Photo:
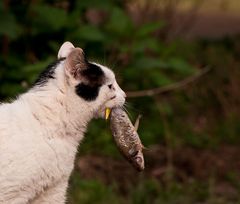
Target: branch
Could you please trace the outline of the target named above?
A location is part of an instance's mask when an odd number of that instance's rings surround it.
[[[150,89],[137,91],[131,91],[127,92],[127,97],[139,97],[148,96],[152,96],[165,93],[179,89],[189,84],[190,83],[194,82],[200,78],[202,76],[207,73],[211,70],[209,67],[207,67],[203,69],[196,74],[192,76],[188,77],[181,81],[168,85],[167,86]]]

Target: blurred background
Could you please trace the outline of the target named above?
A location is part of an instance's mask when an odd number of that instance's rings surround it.
[[[116,148],[111,135],[108,122],[101,120],[96,120],[91,123],[85,139],[82,143],[76,161],[75,169],[70,180],[70,187],[68,193],[68,203],[73,204],[109,203],[118,204],[124,203],[143,204],[181,204],[204,203],[223,204],[240,203],[240,96],[240,0],[116,0],[60,0],[0,0],[0,101],[9,101],[28,89],[42,70],[56,58],[58,50],[62,43],[67,40],[84,49],[90,59],[106,65],[113,69],[122,88],[128,93],[127,109],[133,123],[139,113],[144,116],[140,122],[139,133],[143,143],[149,149],[145,151],[146,169],[143,173],[136,172],[128,162],[124,160]],[[152,90],[149,95],[148,89]]]

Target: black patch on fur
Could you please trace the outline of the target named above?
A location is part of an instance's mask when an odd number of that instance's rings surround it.
[[[96,100],[96,99],[98,96],[100,88],[104,83],[105,79],[104,73],[100,67],[94,64],[88,62],[86,63],[87,67],[87,68],[82,70],[81,72],[81,76],[84,77],[84,78],[86,82],[78,84],[76,87],[76,91],[77,95],[87,101],[91,101]]]
[[[55,79],[55,75],[54,77],[56,67],[57,67],[60,62],[66,59],[67,58],[61,58],[47,66],[47,68],[40,74],[38,78],[35,82],[34,85],[40,86],[44,86],[48,81],[50,79]]]
[[[92,86],[102,85],[104,80],[104,73],[100,67],[94,64],[92,64],[88,62],[87,64],[87,68],[81,71],[81,76],[85,77],[89,82]]]
[[[84,100],[88,101],[92,101],[96,99],[98,95],[100,87],[98,86],[92,86],[94,87],[87,85],[86,85],[82,83],[81,83],[76,86],[76,91],[77,95],[84,99]]]

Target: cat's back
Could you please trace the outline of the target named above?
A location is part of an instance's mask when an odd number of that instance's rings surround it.
[[[1,161],[6,160],[2,157],[12,156],[9,154],[18,154],[20,153],[16,150],[20,147],[17,146],[22,146],[22,149],[23,148],[25,144],[24,137],[26,137],[26,129],[24,124],[26,124],[28,120],[29,117],[26,111],[26,109],[22,104],[17,101],[10,103],[4,103],[0,105],[0,158]],[[27,150],[22,150],[25,151]]]
[[[18,132],[19,134],[21,131],[21,126],[23,130],[24,123],[25,124],[27,124],[27,122],[29,119],[29,112],[24,104],[18,101],[15,101],[11,103],[4,103],[0,104],[0,141],[2,140],[9,135],[14,135]]]
[[[1,145],[5,136],[6,137],[9,133],[10,135],[10,131],[12,112],[12,104],[8,103],[3,103],[1,104],[0,105],[0,139]]]
[[[3,167],[3,163],[7,161],[21,161],[25,157],[29,155],[42,146],[42,141],[40,137],[36,137],[37,133],[36,129],[37,129],[35,124],[33,120],[33,116],[30,113],[29,107],[25,104],[19,100],[17,100],[11,103],[1,104],[0,107],[0,167]]]

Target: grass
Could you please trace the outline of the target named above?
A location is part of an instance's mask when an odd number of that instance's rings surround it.
[[[103,204],[107,202],[109,203],[116,204],[120,203],[121,199],[116,193],[114,189],[114,185],[110,185],[110,186],[105,185],[99,181],[95,180],[87,180],[81,179],[81,178],[78,173],[75,172],[70,181],[69,198],[69,203],[72,204],[80,203],[83,204],[90,204],[94,203],[99,204]]]
[[[181,183],[174,181],[170,183],[164,184],[159,181],[155,179],[141,179],[136,185],[132,185],[130,189],[123,193],[119,191],[117,183],[109,184],[107,185],[100,181],[94,180],[87,180],[80,177],[78,173],[75,172],[71,179],[70,183],[69,196],[69,204],[75,204],[79,203],[84,204],[101,204],[105,203],[122,204],[183,204],[181,203],[188,204],[202,203],[211,204],[224,204],[226,203],[231,204],[235,204],[240,203],[239,188],[233,188],[237,194],[232,195],[227,193],[228,189],[226,188],[226,194],[221,194],[217,192],[218,186],[215,182],[214,176],[210,177],[207,181],[203,182],[204,181],[191,180],[186,183]],[[235,176],[229,174],[229,179],[231,179]]]

